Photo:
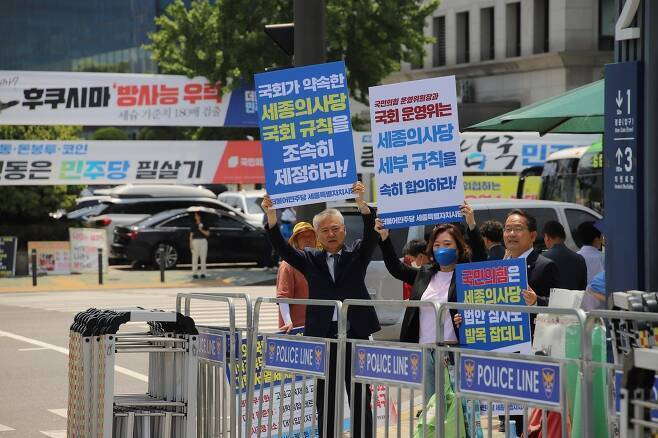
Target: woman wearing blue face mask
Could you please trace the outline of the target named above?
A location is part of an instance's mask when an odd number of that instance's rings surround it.
[[[487,260],[486,249],[475,223],[473,210],[467,203],[460,207],[467,224],[467,232],[471,245],[469,249],[459,228],[451,224],[440,224],[435,227],[428,241],[427,252],[430,263],[418,268],[405,265],[400,261],[388,236],[388,230],[384,229],[381,221],[377,219],[375,228],[381,238],[380,244],[387,269],[392,276],[402,281],[413,285],[411,300],[434,301],[440,303],[456,301],[456,291],[454,273],[456,263]],[[419,344],[436,343],[436,323],[434,311],[428,307],[420,308],[408,308],[405,313],[401,330],[400,341]],[[458,343],[457,331],[451,318],[444,320],[444,336],[446,343]],[[434,379],[428,377],[425,381],[425,391],[426,401],[435,392]],[[434,358],[430,357],[427,363],[426,375],[434,376]]]

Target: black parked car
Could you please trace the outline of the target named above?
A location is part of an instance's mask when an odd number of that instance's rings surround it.
[[[189,247],[189,235],[193,220],[187,209],[176,209],[161,212],[128,226],[117,226],[114,231],[112,250],[115,254],[125,258],[137,265],[159,266],[158,259],[159,255],[158,250],[161,245],[164,250],[166,268],[174,268],[178,263],[191,263],[191,253]],[[255,227],[242,220],[223,211],[209,208],[195,207],[201,212],[203,222],[210,230],[207,263],[232,263],[253,262],[261,266],[274,266],[271,247],[263,229]]]

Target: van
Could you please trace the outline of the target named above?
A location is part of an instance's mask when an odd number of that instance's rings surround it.
[[[508,211],[518,208],[526,211],[537,219],[538,234],[534,247],[541,250],[545,249],[541,231],[547,221],[556,220],[564,226],[566,235],[565,245],[575,251],[583,244],[576,230],[582,222],[599,220],[602,216],[593,210],[578,204],[539,200],[501,199],[474,199],[468,201],[474,210],[477,227],[488,220],[496,220],[504,224]],[[378,300],[401,300],[403,291],[402,282],[393,278],[385,267],[380,249],[377,246],[367,270],[365,281],[371,298]],[[400,327],[404,312],[398,309],[378,308],[377,312],[382,330],[374,336],[379,339],[398,340]],[[433,225],[415,226],[407,228],[392,229],[390,235],[397,254],[401,258],[404,245],[412,239],[428,240]],[[344,216],[347,234],[346,244],[362,237],[363,230],[360,214],[353,204],[348,203],[336,204],[330,206],[338,209]]]
[[[133,185],[129,184],[109,189],[98,204],[90,207],[85,213],[84,221],[87,226],[106,229],[107,247],[110,252],[108,257],[114,261],[121,259],[120,255],[112,253],[111,249],[115,226],[128,226],[149,216],[163,211],[198,206],[213,208],[225,211],[250,223],[254,222],[254,226],[262,227],[261,222],[250,221],[237,210],[218,200],[213,192],[201,187],[177,185]]]

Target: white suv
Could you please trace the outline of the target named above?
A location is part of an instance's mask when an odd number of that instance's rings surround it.
[[[258,223],[262,226],[264,215],[261,206],[262,200],[266,193],[266,190],[243,190],[239,191],[227,191],[223,192],[217,196],[217,199],[234,208],[243,213],[249,219],[252,224]]]
[[[550,220],[556,220],[564,226],[566,234],[566,245],[575,251],[582,244],[577,232],[578,225],[586,221],[595,221],[601,218],[600,213],[578,204],[538,200],[498,199],[474,199],[468,201],[474,207],[476,222],[478,226],[488,220],[497,220],[503,224],[507,214],[511,209],[520,208],[537,218],[538,235],[535,244],[535,248],[544,249],[542,230],[545,223]],[[366,285],[372,299],[383,300],[401,300],[403,295],[402,282],[392,277],[385,267],[379,247],[376,247],[366,274]],[[398,339],[400,327],[404,311],[388,308],[376,308],[382,330],[374,336],[379,339]],[[392,229],[390,235],[397,254],[401,259],[404,245],[409,241],[415,239],[427,240],[434,225]],[[362,221],[359,213],[352,202],[329,205],[340,210],[344,217],[347,231],[346,244],[362,237]]]
[[[115,226],[128,226],[151,215],[167,210],[200,206],[224,210],[249,222],[245,216],[235,209],[218,200],[213,192],[203,188],[192,186],[170,185],[123,185],[108,191],[107,198],[103,198],[97,205],[90,207],[85,213],[85,223],[90,227],[106,229],[107,249],[111,249]],[[118,259],[118,256],[110,252],[109,259]],[[262,226],[259,221],[258,226]]]

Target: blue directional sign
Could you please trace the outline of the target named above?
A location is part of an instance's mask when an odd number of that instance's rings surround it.
[[[278,338],[267,338],[266,343],[266,348],[264,352],[265,360],[265,366],[268,368],[291,372],[302,372],[308,374],[324,375],[326,366],[326,343],[318,342],[302,341]]]
[[[199,358],[217,362],[225,362],[224,344],[225,334],[200,333],[198,339],[198,354]]]
[[[561,402],[560,379],[560,366],[552,363],[533,361],[487,358],[478,356],[462,355],[460,359],[460,365],[461,376],[459,388],[461,392],[491,396],[498,396],[550,405],[559,406]]]
[[[358,378],[376,379],[417,385],[421,385],[423,380],[423,351],[418,349],[393,348],[383,347],[373,347],[365,345],[356,345],[356,357],[352,364],[354,376]]]
[[[604,190],[606,242],[606,288],[608,292],[641,288],[640,256],[638,243],[642,242],[641,234],[643,229],[641,218],[642,174],[640,167],[642,160],[642,95],[641,64],[637,62],[625,62],[605,65],[605,122],[603,147],[604,155]]]

